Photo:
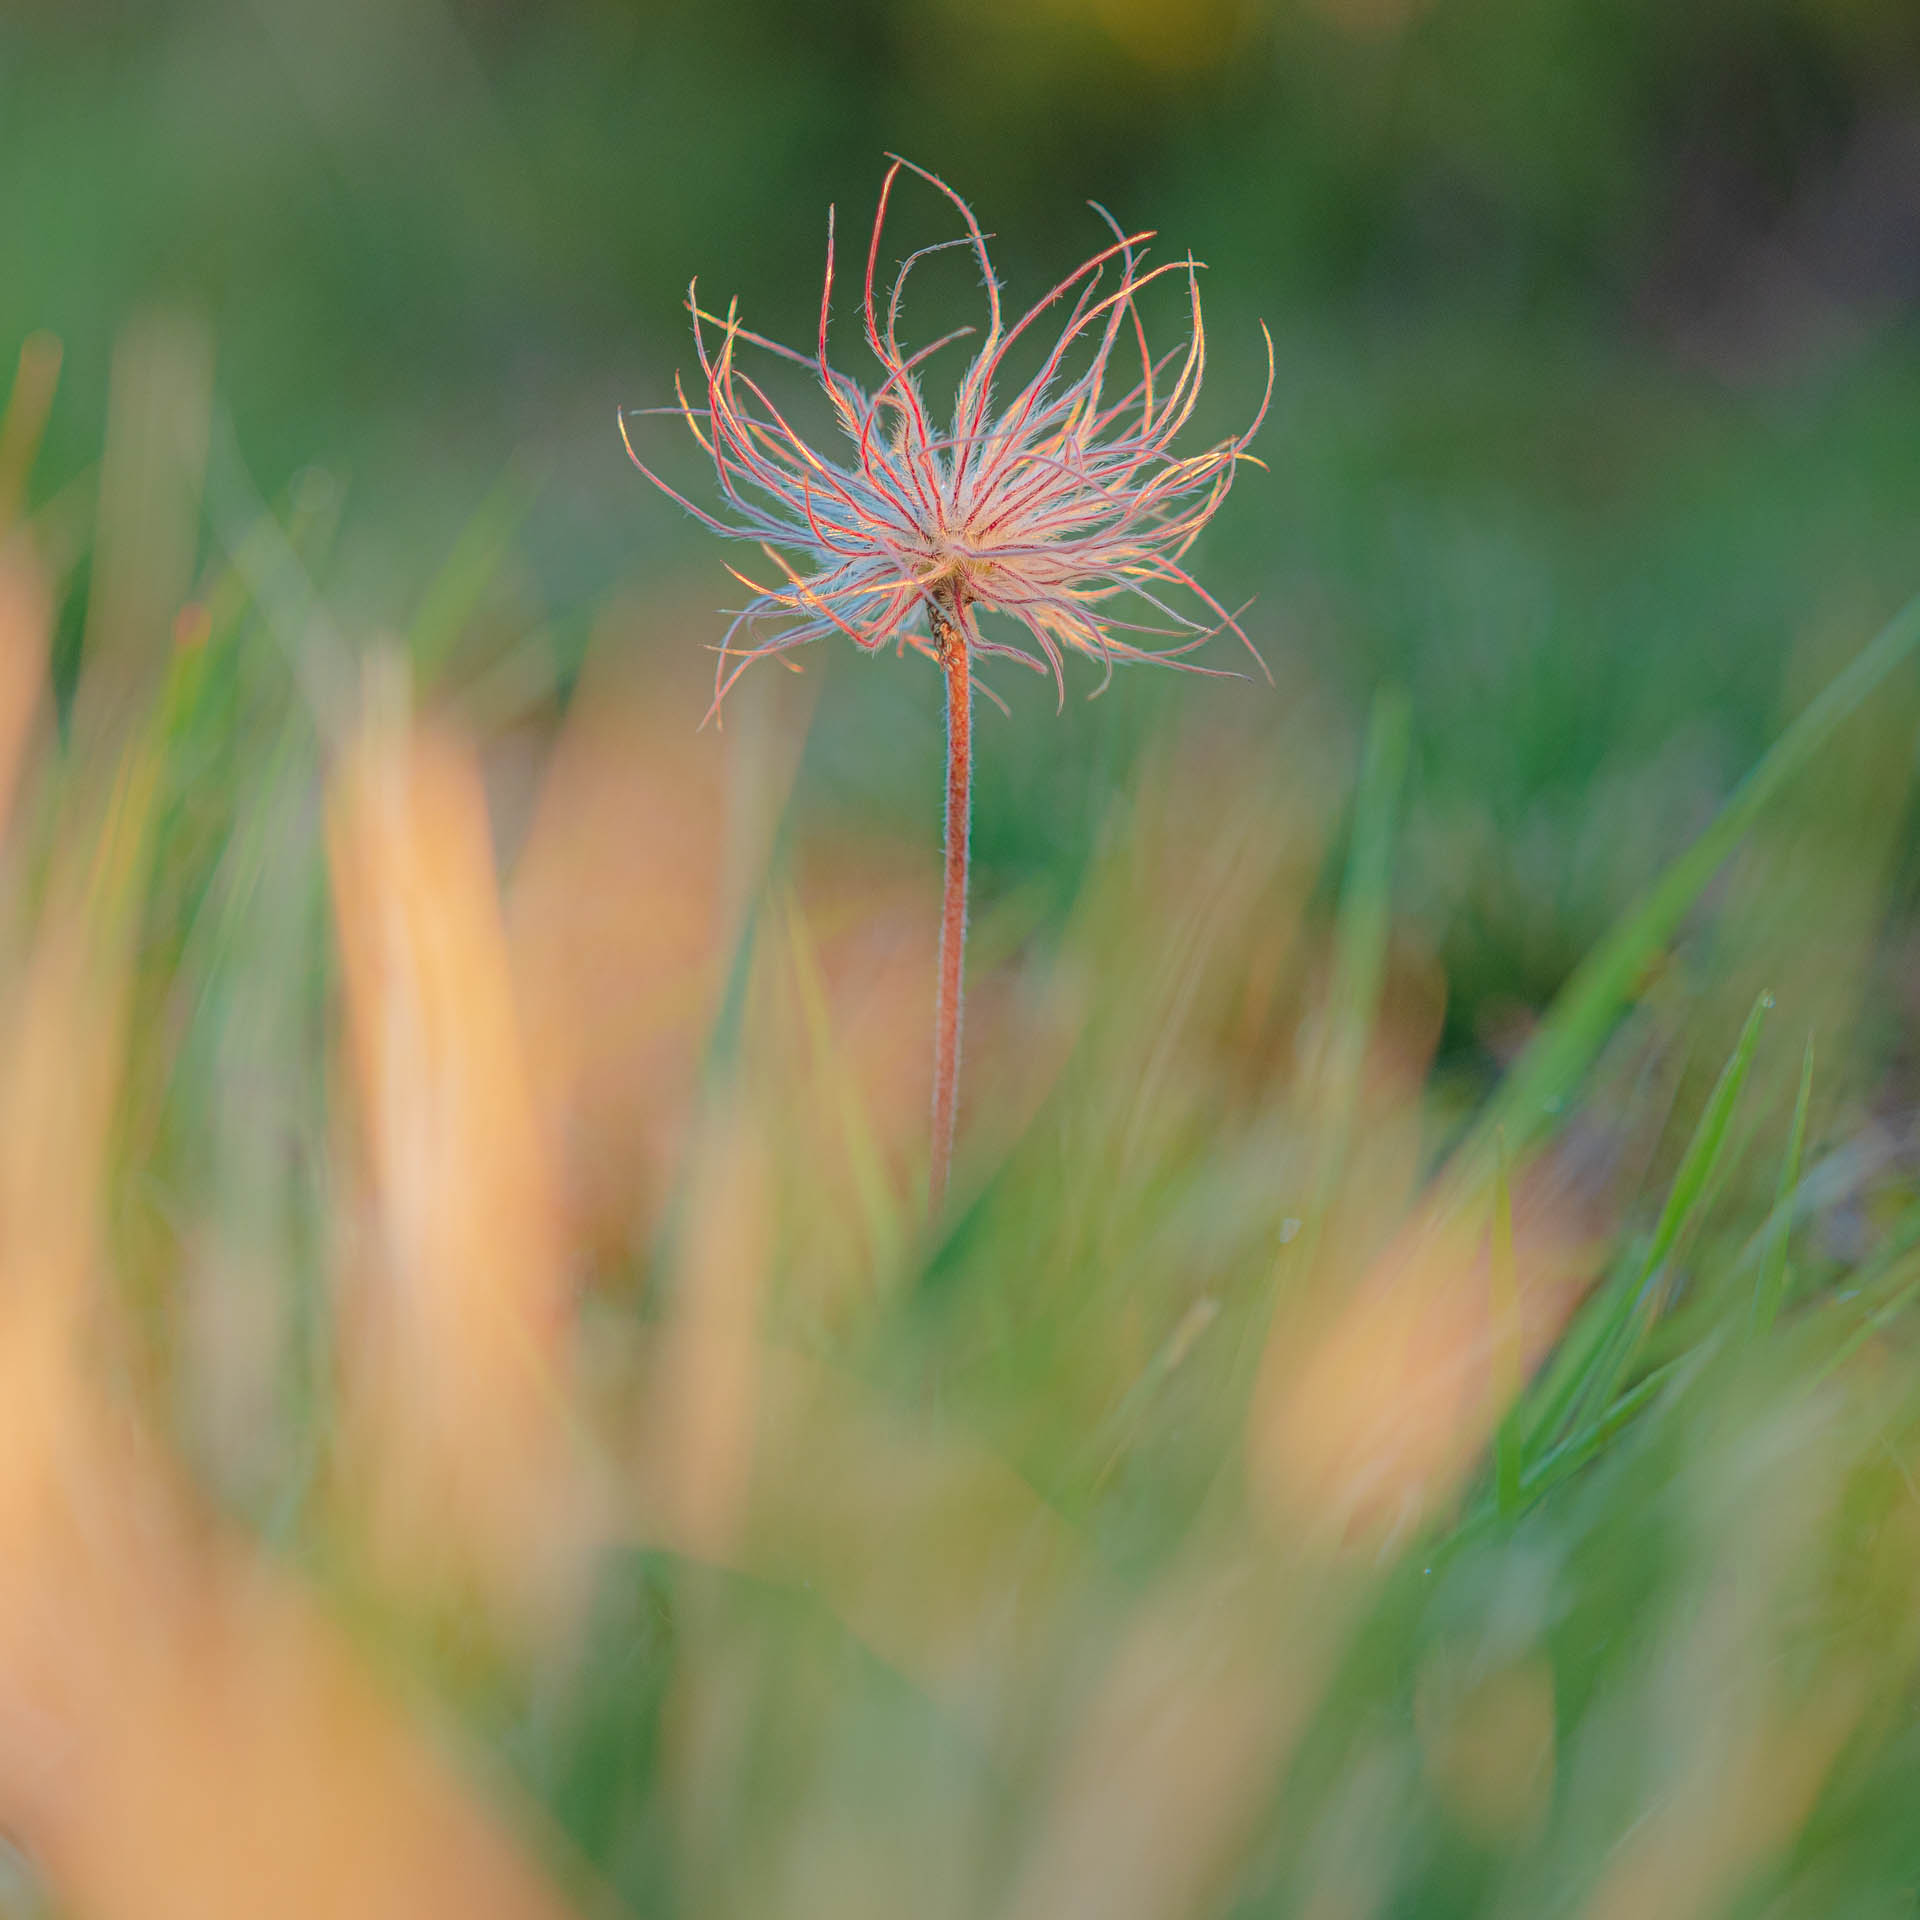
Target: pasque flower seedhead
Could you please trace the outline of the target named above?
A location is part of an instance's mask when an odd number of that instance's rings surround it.
[[[1272,394],[1273,354],[1259,411],[1243,434],[1183,457],[1171,450],[1195,411],[1206,361],[1196,261],[1144,266],[1145,233],[1128,233],[1096,206],[1114,238],[1009,326],[982,232],[967,204],[935,176],[896,158],[883,183],[869,246],[861,305],[865,338],[883,376],[870,391],[828,364],[827,341],[833,281],[832,213],[815,353],[809,357],[743,328],[735,305],[716,317],[688,295],[708,403],[675,408],[713,461],[731,520],[687,501],[627,449],[646,476],[718,533],[757,541],[782,580],[768,585],[736,574],[755,594],[720,642],[713,708],[749,664],[840,631],[867,651],[912,645],[938,662],[946,682],[945,874],[935,1017],[929,1200],[937,1215],[947,1191],[958,1112],[972,767],[971,695],[978,656],[1003,656],[1051,674],[1064,701],[1066,654],[1090,654],[1105,668],[1139,659],[1192,667],[1189,653],[1229,629],[1259,658],[1239,624],[1185,569],[1186,551],[1224,498]],[[908,354],[898,343],[903,293],[916,262],[946,247],[970,247],[985,281],[987,331],[958,385],[950,426],[938,426],[922,391],[922,371],[935,352],[974,331],[962,328]],[[960,213],[965,235],[907,256],[881,310],[875,284],[890,197],[903,169],[929,182]],[[831,460],[804,440],[738,358],[745,345],[814,370],[853,455]],[[1184,275],[1191,317],[1185,344],[1155,359],[1138,309],[1139,294],[1161,275]],[[1052,310],[1065,306],[1065,321],[1036,372],[1002,405],[994,392],[1011,348]],[[998,638],[981,632],[977,609],[1005,617]],[[1109,377],[1121,343],[1124,375]]]
[[[1175,456],[1172,446],[1194,415],[1206,362],[1197,263],[1190,257],[1148,269],[1142,250],[1151,233],[1128,233],[1096,206],[1114,239],[1009,325],[982,231],[967,203],[935,176],[896,158],[883,183],[868,250],[861,307],[865,338],[882,376],[869,390],[828,363],[827,338],[834,270],[832,213],[816,353],[802,354],[743,328],[735,305],[716,317],[688,290],[707,405],[676,407],[714,463],[730,519],[695,506],[627,450],[645,475],[716,532],[758,542],[781,578],[770,585],[736,574],[754,593],[721,642],[715,706],[746,666],[839,631],[870,652],[891,642],[935,655],[961,634],[971,655],[1007,657],[1052,674],[1064,699],[1063,658],[1074,651],[1113,664],[1144,660],[1183,665],[1204,641],[1230,630],[1259,658],[1237,621],[1184,567],[1184,555],[1226,494],[1265,413],[1274,377],[1270,336],[1266,394],[1244,433],[1198,452]],[[950,424],[938,425],[922,390],[923,371],[934,353],[975,331],[965,327],[908,353],[897,338],[904,290],[916,262],[947,247],[971,247],[985,283],[987,330],[959,383]],[[882,305],[875,286],[890,197],[903,169],[927,181],[957,209],[966,234],[908,256]],[[802,438],[739,358],[745,345],[812,368],[852,451],[832,459]],[[1191,322],[1184,343],[1155,358],[1137,306],[1141,290],[1161,276],[1185,276]],[[1002,405],[994,392],[1012,346],[1063,305],[1066,319],[1035,374]],[[1005,617],[990,638],[970,614],[976,607]]]

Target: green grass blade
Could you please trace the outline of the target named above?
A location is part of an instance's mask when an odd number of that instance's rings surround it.
[[[1686,1354],[1653,1371],[1610,1404],[1604,1414],[1535,1463],[1526,1476],[1521,1492],[1523,1503],[1537,1500],[1590,1461],[1697,1357]]]
[[[1280,1284],[1311,1283],[1321,1229],[1345,1171],[1368,1048],[1377,1016],[1384,975],[1391,902],[1392,858],[1409,753],[1410,707],[1403,691],[1388,688],[1375,698],[1355,789],[1351,835],[1343,878],[1323,1038],[1302,1072],[1299,1097],[1316,1145],[1301,1179],[1303,1225],[1264,1274],[1239,1330],[1230,1388],[1235,1404],[1246,1403]]]
[[[1722,1172],[1733,1116],[1753,1058],[1764,1017],[1773,1004],[1772,994],[1763,991],[1756,999],[1735,1048],[1716,1083],[1680,1163],[1646,1255],[1635,1304],[1615,1337],[1614,1350],[1596,1371],[1589,1398],[1600,1407],[1609,1403],[1618,1391],[1655,1310],[1640,1311],[1640,1303],[1662,1286],[1663,1270],[1706,1213]]]
[[[1484,1192],[1496,1133],[1504,1127],[1511,1150],[1518,1154],[1545,1127],[1591,1065],[1642,975],[1767,803],[1825,746],[1841,725],[1920,647],[1920,596],[1915,596],[1800,714],[1741,782],[1699,838],[1675,860],[1574,973],[1516,1067],[1456,1158],[1454,1178],[1461,1193]]]
[[[1396,690],[1381,693],[1374,703],[1355,796],[1351,844],[1343,884],[1335,942],[1325,1044],[1308,1093],[1322,1146],[1312,1214],[1316,1224],[1341,1174],[1354,1123],[1366,1052],[1375,1023],[1384,974],[1392,878],[1392,855],[1408,756],[1410,720],[1406,696]]]
[[[1722,1166],[1733,1117],[1772,997],[1764,992],[1758,999],[1694,1129],[1653,1232],[1643,1252],[1620,1267],[1589,1310],[1526,1425],[1525,1459],[1529,1464],[1554,1441],[1571,1415],[1577,1428],[1580,1409],[1606,1406],[1613,1400],[1650,1316],[1641,1311],[1672,1252],[1699,1221]]]
[[[1773,1004],[1772,995],[1763,991],[1755,1001],[1734,1050],[1715,1085],[1680,1164],[1646,1256],[1646,1273],[1649,1277],[1668,1258],[1681,1236],[1695,1224],[1700,1204],[1718,1170],[1738,1098],[1750,1068],[1764,1016]]]
[[[516,463],[503,473],[463,527],[440,570],[425,592],[408,631],[408,652],[423,684],[445,663],[512,544],[512,540],[531,505],[536,488]]]
[[[1510,1171],[1504,1135],[1497,1138],[1497,1158],[1490,1254],[1491,1307],[1495,1365],[1495,1392],[1504,1410],[1495,1440],[1496,1498],[1502,1515],[1517,1514],[1521,1503],[1522,1471],[1521,1393],[1524,1363],[1515,1253]]]
[[[1616,1348],[1621,1327],[1628,1321],[1645,1288],[1646,1268],[1638,1253],[1621,1263],[1591,1299],[1562,1346],[1561,1353],[1543,1383],[1524,1422],[1523,1463],[1534,1460],[1556,1439],[1577,1405],[1586,1400],[1607,1354]]]
[[[1765,1258],[1754,1295],[1753,1324],[1755,1332],[1763,1338],[1773,1325],[1785,1287],[1787,1254],[1791,1225],[1791,1197],[1798,1186],[1803,1156],[1815,1057],[1814,1037],[1809,1033],[1787,1151],[1782,1164]]]
[[[1826,1379],[1879,1330],[1892,1323],[1920,1293],[1920,1260],[1914,1256],[1920,1245],[1920,1201],[1909,1205],[1886,1232],[1881,1246],[1853,1277],[1847,1309],[1858,1317],[1852,1330],[1814,1375],[1816,1383]]]

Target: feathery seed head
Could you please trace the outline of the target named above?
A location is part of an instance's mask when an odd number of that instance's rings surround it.
[[[627,450],[643,474],[716,532],[756,541],[783,578],[768,586],[735,573],[755,594],[721,641],[714,707],[749,664],[839,631],[870,652],[891,643],[933,654],[956,633],[974,655],[1006,657],[1052,674],[1064,699],[1063,657],[1072,650],[1114,663],[1145,660],[1192,667],[1186,655],[1221,631],[1231,631],[1260,659],[1237,622],[1182,565],[1193,540],[1220,504],[1266,412],[1274,377],[1270,336],[1266,391],[1253,421],[1240,436],[1177,458],[1170,449],[1196,407],[1206,356],[1195,260],[1144,266],[1145,233],[1127,233],[1097,205],[1114,239],[1008,325],[982,231],[966,203],[937,177],[896,157],[883,183],[867,256],[862,305],[865,338],[883,376],[870,391],[828,364],[827,337],[834,268],[832,212],[816,352],[809,357],[745,329],[734,306],[718,317],[688,297],[708,404],[675,407],[713,461],[731,521],[694,506]],[[987,331],[959,384],[950,425],[937,425],[922,390],[922,369],[936,351],[973,332],[967,327],[908,353],[897,339],[902,298],[911,268],[929,252],[970,246],[985,282]],[[904,168],[928,182],[958,210],[966,235],[908,256],[882,306],[874,285],[891,191]],[[833,460],[806,443],[738,358],[747,345],[813,369],[853,453]],[[1185,276],[1191,320],[1185,343],[1155,358],[1136,304],[1142,288],[1164,275]],[[1031,380],[997,408],[994,386],[1012,345],[1071,296],[1063,327]],[[984,638],[970,608],[1000,613],[1017,629],[1010,638]],[[1066,364],[1082,342],[1091,354],[1077,375]]]

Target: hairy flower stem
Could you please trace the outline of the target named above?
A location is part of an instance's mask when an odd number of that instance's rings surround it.
[[[937,1215],[945,1199],[956,1128],[963,1006],[963,982],[970,848],[971,722],[971,681],[964,612],[957,601],[943,600],[930,603],[930,623],[946,679],[947,749],[944,885],[936,1010],[929,1201],[931,1213]]]

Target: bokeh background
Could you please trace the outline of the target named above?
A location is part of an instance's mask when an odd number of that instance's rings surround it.
[[[1780,718],[1785,663],[1871,626],[1906,592],[1917,494],[1913,304],[1920,295],[1920,24],[1902,0],[1732,0],[1681,9],[1640,0],[1044,0],[1044,4],[469,6],[370,0],[327,6],[12,6],[6,22],[1,327],[57,331],[69,365],[43,472],[57,482],[97,456],[114,338],[139,307],[176,305],[207,328],[237,451],[268,498],[315,465],[345,492],[336,592],[357,618],[392,623],[503,473],[532,476],[521,541],[529,600],[569,672],[611,591],[728,601],[721,557],[622,465],[613,407],[663,403],[690,356],[682,297],[691,278],[778,339],[809,337],[830,202],[857,248],[888,150],[938,170],[977,205],[1013,296],[1038,294],[1097,239],[1088,197],[1209,262],[1210,424],[1226,428],[1252,405],[1263,316],[1280,348],[1276,411],[1262,443],[1274,473],[1245,484],[1202,555],[1230,603],[1256,592],[1262,647],[1352,715],[1385,677],[1409,687],[1433,802],[1422,906],[1450,960],[1460,1045],[1484,1000],[1538,1001]],[[1071,843],[1082,763],[1127,730],[1117,719],[988,756],[983,851],[1008,879],[1074,853],[1033,843],[1039,815]],[[884,804],[904,772],[837,739],[825,760]],[[1037,793],[1000,768],[1067,755],[1067,792]]]
[[[1920,1886],[1920,1365],[1902,1315],[1920,1280],[1920,932],[1908,598],[1920,584],[1920,11],[1908,0],[329,0],[9,0],[0,10],[0,355],[22,366],[0,457],[0,1566],[0,1814],[8,1914],[1391,1915],[1896,1915]],[[691,361],[686,286],[778,340],[811,340],[830,204],[841,222],[840,354],[860,372],[851,280],[889,151],[939,172],[980,214],[1011,301],[1037,297],[1104,238],[1088,199],[1207,262],[1205,440],[1245,422],[1276,346],[1273,412],[1193,565],[1245,622],[1276,684],[1126,671],[1093,703],[1021,677],[980,720],[967,1115],[952,1217],[924,1225],[924,1108],[941,776],[938,675],[836,646],[743,685],[722,732],[699,728],[733,557],[632,470],[614,413],[663,406]],[[978,281],[948,258],[915,283],[916,336],[976,317]],[[1752,834],[1649,897],[1758,764]],[[712,484],[682,427],[643,414],[636,444],[695,499]],[[926,192],[903,195],[888,261],[951,225]],[[1890,638],[1839,706],[1815,702],[1878,630]]]

